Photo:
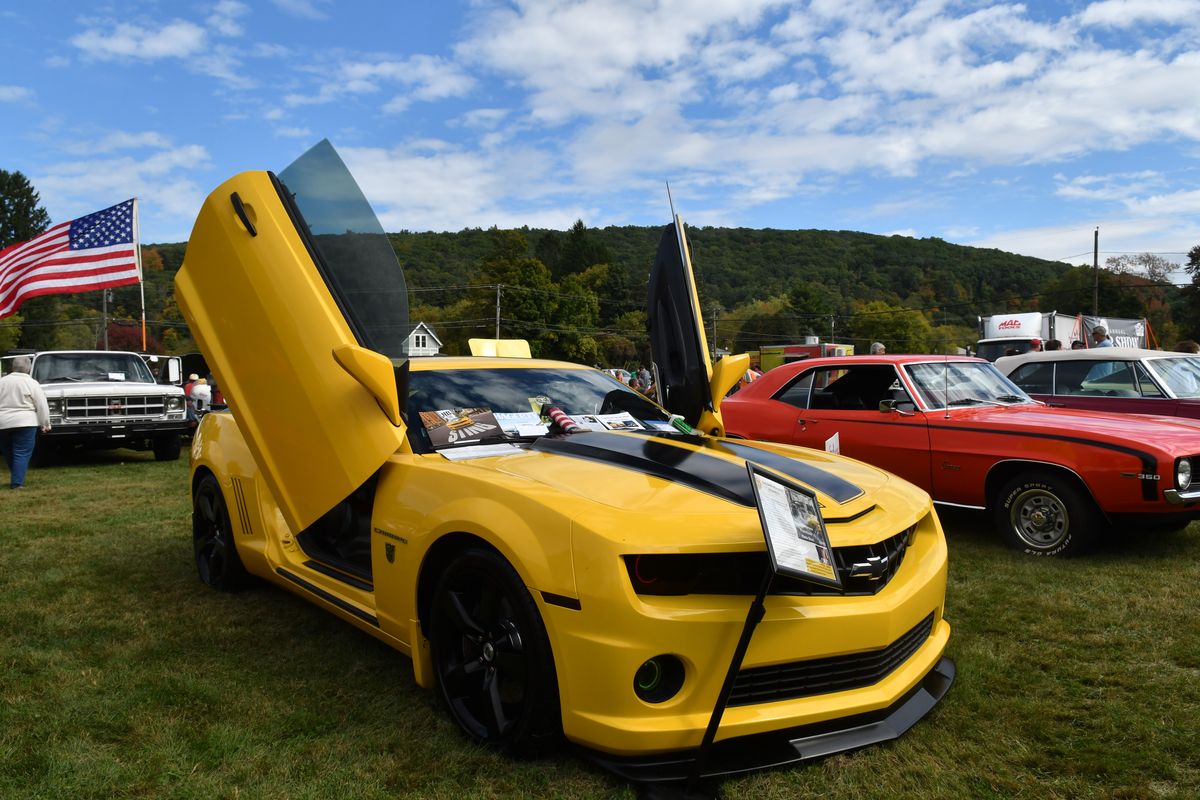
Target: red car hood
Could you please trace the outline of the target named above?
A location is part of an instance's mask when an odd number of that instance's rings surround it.
[[[1102,441],[1128,444],[1130,440],[1156,446],[1176,455],[1190,455],[1200,453],[1200,421],[1186,418],[1130,414],[1116,414],[1026,404],[1010,406],[985,406],[951,410],[948,424],[977,423],[993,428],[1002,428],[1023,432],[1075,436]],[[932,427],[945,419],[945,411],[926,412]]]

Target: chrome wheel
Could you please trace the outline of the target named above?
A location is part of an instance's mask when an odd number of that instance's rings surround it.
[[[1030,488],[1019,494],[1010,506],[1010,522],[1016,535],[1023,541],[1032,547],[1043,550],[1052,550],[1067,538],[1070,532],[1070,515],[1063,501],[1051,492],[1038,488]]]

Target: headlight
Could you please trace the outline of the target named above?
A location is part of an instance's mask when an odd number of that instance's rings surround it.
[[[53,416],[61,416],[63,413],[64,402],[62,398],[54,398],[50,399],[47,399],[49,414]]]
[[[180,396],[173,396],[166,399],[166,407],[167,411],[181,411],[184,407],[184,398]]]
[[[1175,482],[1178,490],[1183,491],[1188,489],[1192,481],[1192,467],[1189,458],[1181,458],[1176,462],[1175,477]]]

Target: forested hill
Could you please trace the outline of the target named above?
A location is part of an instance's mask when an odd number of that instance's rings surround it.
[[[813,333],[862,346],[878,339],[897,351],[941,352],[969,345],[976,337],[976,315],[1043,308],[1073,313],[1090,307],[1093,272],[1054,262],[927,239],[837,231],[697,227],[688,229],[705,325],[713,344],[736,352],[793,341]],[[645,311],[647,276],[664,228],[631,226],[588,228],[579,221],[569,231],[469,229],[453,233],[396,233],[388,234],[407,276],[411,320],[430,323],[448,353],[465,352],[467,337],[495,335],[497,315],[502,336],[528,339],[536,354],[591,363],[618,364],[648,360]],[[32,299],[22,309],[23,320],[0,326],[0,342],[43,349],[93,346],[102,327],[100,292]],[[173,297],[173,278],[185,258],[186,243],[144,245],[146,314],[152,350],[183,353],[195,347]],[[1129,292],[1127,278],[1101,271],[1100,303],[1111,316],[1152,316],[1157,330],[1169,323],[1174,298],[1169,292]],[[118,326],[109,332],[123,342],[137,334],[138,286],[116,288],[107,314]]]
[[[877,300],[920,307],[970,303],[983,313],[1003,309],[1005,300],[1036,294],[1059,279],[1068,268],[1065,264],[1000,251],[952,244],[936,238],[919,239],[844,231],[794,230],[704,227],[687,229],[702,302],[728,309],[789,292],[800,280],[823,285],[846,302]],[[482,261],[492,253],[492,232],[475,229],[452,233],[398,233],[391,236],[411,287],[444,286],[468,283]],[[587,230],[588,235],[609,253],[612,263],[644,283],[662,231],[660,227],[622,226]],[[557,231],[523,229],[533,255],[537,255],[538,243],[546,236],[569,236]]]

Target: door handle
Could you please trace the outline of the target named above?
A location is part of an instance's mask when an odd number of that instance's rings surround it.
[[[817,419],[807,419],[802,417],[797,420],[798,424],[804,425],[811,424],[815,424],[821,420]]]

